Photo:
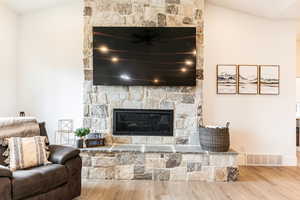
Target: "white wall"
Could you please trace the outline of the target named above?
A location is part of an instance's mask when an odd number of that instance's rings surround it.
[[[297,61],[297,71],[296,86],[296,101],[300,103],[300,38],[298,38],[297,43],[297,58],[296,63]],[[299,113],[298,114],[299,116]]]
[[[297,52],[296,50],[297,58],[296,62],[297,64],[297,78],[300,78],[300,38],[298,38],[297,43]]]
[[[17,35],[17,15],[11,10],[5,6],[0,3],[0,117],[15,116],[17,111],[16,110],[16,69],[17,51],[16,47],[17,47],[16,41]]]
[[[300,78],[296,78],[296,99],[297,103],[300,103]]]
[[[231,128],[232,144],[238,151],[254,154],[278,154],[283,155],[285,165],[292,165],[296,163],[295,148],[295,90],[296,85],[295,81],[296,71],[296,45],[295,47],[296,36],[293,23],[285,21],[273,21],[244,14],[234,11],[210,5],[206,5],[206,11],[205,29],[205,52],[204,109],[204,119],[207,124],[223,124],[227,121],[231,122]],[[280,88],[281,92],[280,96],[240,95],[216,95],[216,64],[279,64],[281,67],[281,84]]]
[[[21,16],[20,23],[19,52],[18,73],[18,99],[20,99],[18,106],[18,110],[24,110],[27,114],[35,116],[41,121],[46,121],[49,134],[53,136],[55,130],[59,119],[70,118],[75,120],[77,127],[81,125],[82,112],[83,106],[82,100],[83,70],[82,58],[83,36],[83,5],[82,1],[77,0],[70,3],[65,4]]]
[[[300,40],[300,20],[298,20],[298,22],[296,26],[297,26],[297,40]]]

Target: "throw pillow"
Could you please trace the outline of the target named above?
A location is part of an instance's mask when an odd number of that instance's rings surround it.
[[[43,136],[36,136],[32,137],[23,137],[25,138],[17,137],[12,137],[8,139],[9,157],[9,166],[12,172],[20,169],[24,169],[38,166],[50,164],[49,160],[48,162],[49,153],[47,150],[46,142],[47,144],[47,138]]]
[[[1,139],[0,137],[0,165],[6,166],[9,164],[7,163],[6,162],[8,155],[7,156],[8,150],[7,152],[8,146],[7,141],[5,139]]]

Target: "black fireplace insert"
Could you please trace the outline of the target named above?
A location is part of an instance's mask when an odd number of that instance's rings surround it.
[[[113,135],[134,136],[173,136],[173,125],[174,117],[173,110],[163,110],[141,109],[113,109]]]

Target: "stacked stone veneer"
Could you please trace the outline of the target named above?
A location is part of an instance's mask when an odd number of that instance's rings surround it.
[[[198,144],[197,129],[198,125],[202,122],[202,112],[203,46],[203,0],[85,0],[84,19],[85,17],[84,30],[84,70],[85,74],[84,91],[84,126],[90,128],[94,131],[106,133],[106,143],[124,143],[155,144]],[[93,26],[169,26],[177,27],[188,26],[197,27],[197,87],[140,87],[92,86],[92,71],[93,67],[92,58],[93,47],[92,42],[93,38],[92,29]],[[174,109],[175,113],[174,128],[174,137],[112,137],[112,110],[115,108],[157,109]]]
[[[237,165],[237,154],[213,154],[203,153],[199,154],[185,153],[151,153],[129,152],[106,152],[83,151],[81,154],[83,161],[83,167],[82,176],[84,179],[96,181],[99,180],[109,180],[113,179],[120,180],[144,180],[167,181],[224,181],[236,181],[238,177],[239,173]]]

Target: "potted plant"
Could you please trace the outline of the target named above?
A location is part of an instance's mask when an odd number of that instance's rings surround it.
[[[75,134],[78,138],[79,137],[80,138],[76,140],[76,147],[79,148],[83,148],[83,141],[84,137],[90,133],[90,129],[88,128],[78,128],[80,129],[76,129]]]

